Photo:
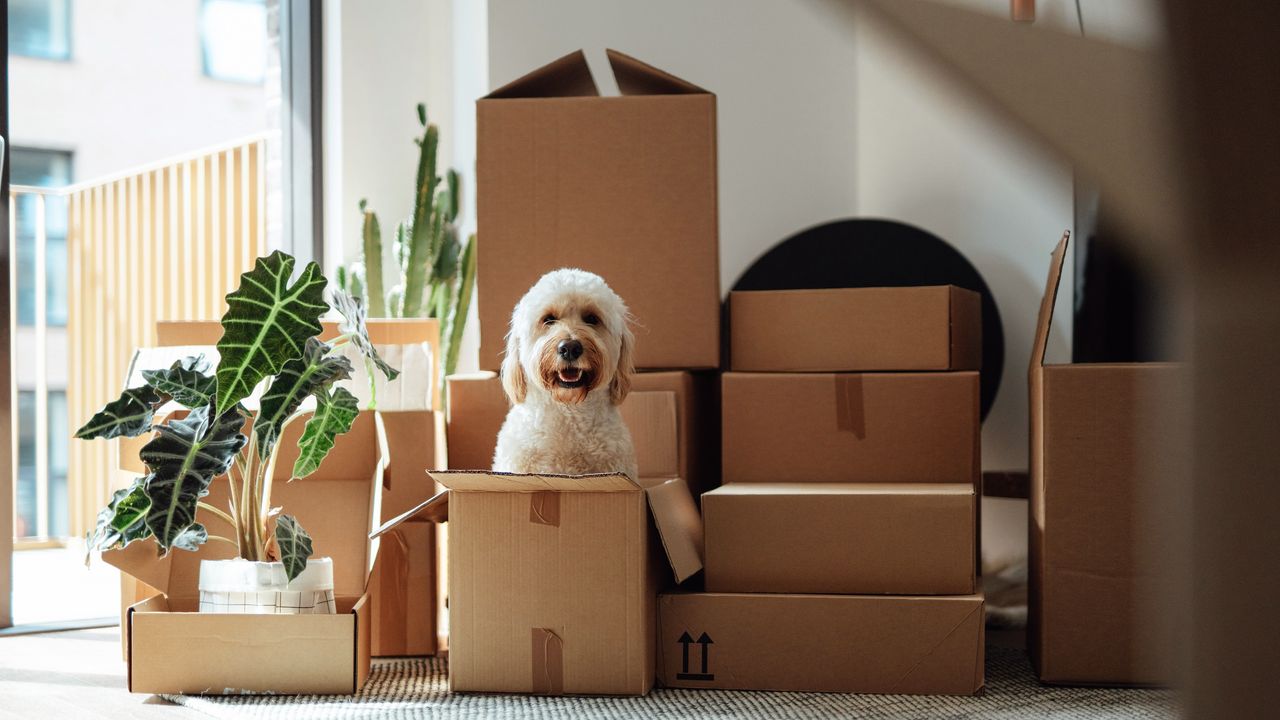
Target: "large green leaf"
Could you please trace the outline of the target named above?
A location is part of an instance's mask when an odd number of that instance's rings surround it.
[[[289,360],[302,356],[306,340],[321,333],[320,317],[329,309],[324,300],[325,280],[318,265],[313,262],[307,264],[296,282],[289,284],[296,259],[277,250],[265,258],[259,258],[252,270],[241,275],[241,287],[226,296],[228,309],[222,318],[223,335],[217,344],[220,360],[217,372],[216,414],[221,414],[249,395],[260,381],[269,375],[278,373]]]
[[[134,388],[126,389],[119,398],[107,404],[84,425],[76,431],[75,437],[81,439],[104,438],[109,439],[121,436],[134,437],[150,430],[155,406],[164,399],[157,391],[147,385]]]
[[[187,408],[194,409],[209,403],[216,389],[216,380],[213,376],[205,374],[207,367],[203,355],[184,358],[177,361],[168,369],[143,371],[142,375],[148,384],[158,392],[171,398]]]
[[[309,338],[302,357],[287,362],[263,395],[254,428],[259,456],[264,459],[269,456],[287,419],[298,409],[307,396],[323,391],[337,380],[349,378],[353,368],[349,360],[345,357],[327,355],[332,347],[316,338]]]
[[[308,421],[299,442],[299,456],[295,463],[292,475],[294,479],[305,477],[317,470],[333,446],[337,435],[349,431],[359,412],[358,399],[342,387],[333,388],[332,396],[324,393],[317,394],[317,407],[314,415]]]
[[[86,536],[86,553],[125,547],[134,540],[143,539],[151,535],[144,519],[151,503],[145,492],[145,476],[134,480],[132,484],[115,492],[107,506],[99,512],[95,526]]]
[[[198,499],[208,494],[208,487],[214,478],[227,472],[235,456],[248,439],[239,432],[244,419],[236,408],[210,420],[210,405],[193,410],[187,417],[157,427],[157,437],[142,448],[139,455],[152,473],[147,479],[145,489],[151,505],[146,518],[147,525],[156,538],[163,556],[194,523]]]
[[[208,540],[208,534],[207,530],[203,524],[196,522],[189,526],[173,540],[172,547],[183,550],[190,551],[195,551]]]
[[[399,375],[399,371],[388,364],[377,352],[369,337],[366,321],[366,311],[359,299],[341,291],[333,293],[332,298],[333,304],[344,319],[339,325],[340,332],[351,337],[352,343],[365,357],[379,368],[389,381],[394,379]]]
[[[307,562],[313,551],[312,540],[309,535],[298,523],[295,517],[283,513],[277,520],[275,528],[275,536],[280,554],[280,558],[285,568],[288,581],[292,581],[305,569]]]

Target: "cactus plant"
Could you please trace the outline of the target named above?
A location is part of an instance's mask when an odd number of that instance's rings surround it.
[[[370,317],[423,317],[439,319],[441,324],[441,380],[456,369],[459,346],[472,296],[475,277],[475,235],[470,236],[465,246],[459,241],[456,225],[460,204],[460,178],[452,168],[441,177],[437,173],[439,129],[429,122],[424,104],[418,104],[417,111],[424,135],[415,139],[419,151],[412,216],[396,224],[391,246],[392,258],[399,271],[398,283],[387,289],[383,276],[384,249],[379,219],[364,198],[359,205],[362,215],[361,258],[339,270],[339,285],[356,297],[365,298]]]

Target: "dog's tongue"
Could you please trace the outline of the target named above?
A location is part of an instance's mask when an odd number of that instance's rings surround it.
[[[567,383],[577,382],[581,377],[581,370],[577,368],[568,368],[557,371],[560,380]]]

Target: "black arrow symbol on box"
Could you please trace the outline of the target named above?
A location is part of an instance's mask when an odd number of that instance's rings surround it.
[[[697,641],[701,648],[701,672],[705,675],[708,671],[708,653],[709,645],[714,643],[704,631]]]
[[[714,681],[714,675],[708,673],[708,646],[714,642],[704,631],[696,641],[686,630],[677,640],[682,646],[682,669],[677,675],[677,679],[683,680],[706,681]],[[695,673],[689,673],[689,646],[695,643],[701,645],[701,672]]]

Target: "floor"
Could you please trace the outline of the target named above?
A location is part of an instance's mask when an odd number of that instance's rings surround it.
[[[15,625],[40,624],[91,618],[116,618],[119,613],[120,572],[97,558],[86,568],[82,547],[72,547],[23,550],[13,553],[13,618]]]
[[[171,704],[158,698],[128,693],[126,686],[126,668],[121,656],[121,648],[118,627],[99,629],[0,637],[0,720],[15,718],[110,720],[169,718],[207,718],[203,714]]]

